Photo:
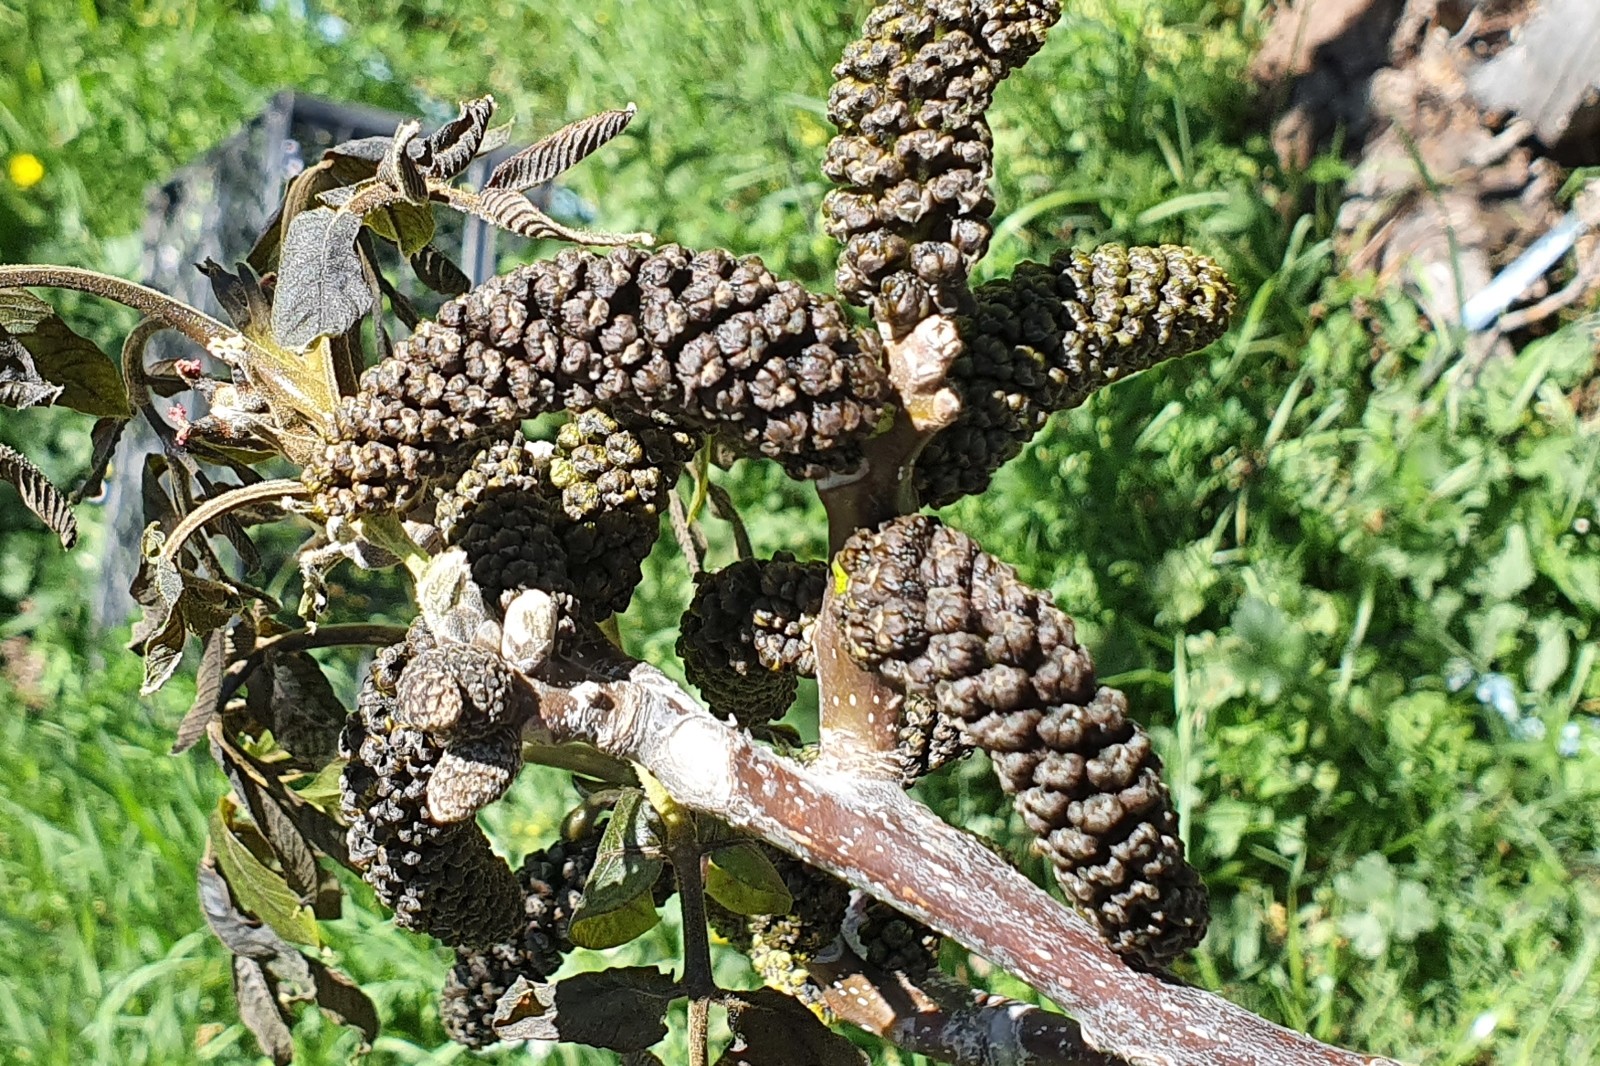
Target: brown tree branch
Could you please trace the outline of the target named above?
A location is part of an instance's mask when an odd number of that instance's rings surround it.
[[[971,989],[936,971],[914,977],[878,971],[840,941],[837,952],[808,961],[807,971],[822,990],[824,1001],[836,1016],[903,1049],[961,1066],[1127,1066],[1124,1060],[1091,1049],[1085,1043],[1079,1026],[1070,1019],[1042,1008]]]
[[[1140,1066],[1372,1066],[1392,1060],[1339,1050],[1272,1023],[1205,991],[1132,970],[1104,946],[1086,924],[977,841],[946,824],[890,781],[866,780],[821,765],[807,769],[756,745],[747,735],[715,719],[656,668],[614,659],[590,662],[596,679],[562,690],[525,677],[538,695],[542,724],[558,738],[585,739],[608,754],[637,761],[650,770],[675,800],[752,833],[829,872],[946,935],[1032,984],[1078,1020],[1087,1045]]]

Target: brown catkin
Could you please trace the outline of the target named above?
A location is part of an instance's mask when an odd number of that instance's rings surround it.
[[[1076,407],[1097,389],[1160,362],[1191,353],[1213,342],[1226,330],[1237,294],[1215,261],[1178,245],[1124,248],[1109,244],[1089,252],[1061,251],[1048,264],[1022,263],[1010,278],[989,282],[974,293],[974,307],[957,319],[964,350],[952,367],[949,383],[963,401],[957,421],[934,437],[920,455],[915,472],[920,499],[929,506],[942,506],[986,488],[993,473],[1025,446],[1053,412]]]
[[[447,977],[440,1001],[441,1020],[451,1040],[479,1049],[499,1040],[492,1027],[499,1000],[521,976],[535,982],[547,980],[560,965],[563,954],[573,947],[567,931],[593,866],[601,835],[598,829],[575,842],[559,841],[550,847],[529,854],[517,875],[523,894],[523,927],[507,940],[484,949],[456,950],[456,963]]]
[[[1162,966],[1200,941],[1209,915],[1205,887],[1185,859],[1176,819],[1149,736],[1127,716],[1123,694],[1097,685],[1091,657],[1076,641],[1071,619],[968,537],[926,516],[905,516],[852,536],[836,558],[848,584],[839,600],[841,630],[851,655],[905,693],[931,699],[938,711],[960,725],[970,742],[989,753],[1001,782],[1049,858],[1064,889],[1117,953],[1148,967]]]
[[[874,333],[852,328],[838,304],[775,276],[755,257],[669,245],[652,251],[619,247],[602,256],[575,248],[495,278],[450,302],[361,378],[360,389],[340,405],[337,437],[304,470],[319,507],[330,515],[413,508],[433,480],[453,478],[486,438],[507,437],[526,418],[556,410],[600,409],[666,420],[680,429],[718,434],[744,453],[777,459],[795,476],[810,478],[851,467],[859,461],[859,444],[875,427],[889,395]]]
[[[405,928],[430,934],[454,946],[484,946],[506,938],[515,927],[521,894],[509,866],[493,852],[486,837],[471,818],[442,825],[428,815],[429,784],[446,751],[446,745],[428,733],[396,722],[397,686],[409,661],[433,648],[433,640],[419,620],[404,643],[386,649],[374,662],[341,738],[340,753],[348,761],[341,777],[341,812],[348,826],[347,843],[351,862]]]
[[[794,701],[799,677],[816,673],[810,636],[826,589],[827,567],[825,563],[801,563],[782,553],[769,560],[742,560],[715,572],[697,575],[695,593],[682,619],[677,649],[688,678],[719,717],[731,716],[747,727],[783,716]]]
[[[860,38],[848,45],[835,71],[827,112],[840,133],[828,145],[822,171],[840,187],[827,194],[823,208],[825,230],[843,244],[836,285],[843,298],[868,307],[897,337],[931,313],[956,311],[966,304],[968,273],[987,248],[994,202],[989,187],[993,172],[991,135],[984,116],[998,83],[1042,46],[1046,33],[1060,15],[1059,0],[886,0],[870,13]]]

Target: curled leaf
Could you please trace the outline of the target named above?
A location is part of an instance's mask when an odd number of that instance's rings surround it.
[[[636,107],[631,103],[622,109],[605,111],[567,125],[503,161],[492,173],[484,188],[520,192],[549,181],[591,154],[623,131],[636,115]]]
[[[128,419],[116,418],[98,419],[90,431],[93,450],[90,469],[81,484],[73,490],[68,497],[69,503],[76,504],[99,495],[103,488],[106,475],[120,439],[128,423]]]
[[[239,263],[239,274],[232,273],[212,259],[208,258],[196,267],[207,277],[218,304],[241,333],[255,340],[270,339],[271,305],[255,272],[248,263]]]
[[[64,549],[71,549],[77,541],[76,518],[67,499],[27,457],[5,445],[0,444],[0,478],[13,485],[19,493],[25,506],[43,521],[59,538]]]
[[[396,129],[391,145],[377,171],[377,179],[399,191],[408,203],[426,202],[427,196],[426,178],[414,155],[408,151],[420,130],[420,122],[412,120],[403,123]]]
[[[53,403],[63,390],[63,386],[51,384],[39,374],[32,357],[25,346],[0,326],[0,404],[18,409]]]
[[[428,244],[409,257],[409,262],[418,279],[431,290],[447,296],[464,295],[471,287],[471,282],[467,275],[445,254],[432,244]]]
[[[288,1012],[279,999],[276,982],[261,964],[252,958],[236,955],[233,960],[233,982],[237,1008],[241,1020],[256,1039],[262,1053],[278,1066],[287,1066],[294,1060],[294,1047]]]
[[[428,175],[443,180],[449,180],[465,169],[482,149],[483,140],[495,108],[493,96],[486,95],[463,103],[458,117],[435,131],[426,141],[433,157]]]
[[[15,360],[6,356],[4,337],[22,346],[32,357],[33,364],[45,380],[61,387],[53,403],[99,417],[128,417],[131,413],[123,382],[113,361],[93,343],[73,331],[48,303],[21,289],[0,289],[0,368]]]

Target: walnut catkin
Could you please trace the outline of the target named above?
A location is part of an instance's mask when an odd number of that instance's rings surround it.
[[[691,437],[647,421],[625,423],[599,410],[580,411],[560,430],[553,446],[526,442],[518,435],[480,451],[450,491],[441,495],[434,512],[446,539],[466,550],[475,578],[493,603],[509,592],[535,588],[569,596],[579,613],[593,620],[625,608],[642,576],[641,566],[658,537],[658,512],[695,445]]]
[[[1060,16],[1059,0],[889,0],[876,7],[833,71],[836,81],[829,95],[828,114],[840,133],[829,143],[822,167],[826,176],[840,186],[824,199],[825,230],[844,245],[837,269],[837,289],[846,300],[868,307],[898,338],[931,313],[954,311],[966,305],[968,272],[987,249],[994,203],[989,187],[993,172],[991,135],[984,116],[998,83],[1042,46],[1047,30]]]
[[[478,1049],[497,1042],[492,1023],[500,999],[521,976],[535,982],[546,980],[559,968],[563,954],[573,947],[567,932],[596,856],[601,835],[598,829],[575,842],[561,841],[528,855],[516,877],[523,893],[523,926],[505,941],[483,949],[456,950],[456,962],[446,980],[440,1003],[441,1020],[451,1040]]]
[[[851,467],[859,460],[858,444],[874,430],[888,395],[874,333],[853,329],[836,303],[776,277],[756,258],[668,245],[652,251],[620,247],[603,255],[572,249],[495,278],[448,304],[362,377],[359,390],[339,408],[337,436],[303,474],[321,509],[331,515],[410,508],[423,498],[428,482],[453,477],[485,438],[509,436],[523,420],[548,411],[596,408],[664,419],[682,429],[719,434],[744,453],[778,459],[795,476],[808,478]]]
[[[1200,941],[1208,919],[1205,886],[1185,860],[1176,820],[1148,735],[1128,718],[1122,693],[1096,685],[1092,660],[1075,639],[1072,620],[969,538],[926,516],[906,516],[852,536],[836,558],[848,584],[839,599],[841,629],[850,655],[905,693],[931,699],[940,713],[959,723],[969,740],[989,753],[1002,783],[1051,862],[1063,887],[1115,951],[1147,967],[1162,966]]]
[[[986,283],[974,293],[974,306],[956,320],[965,350],[951,368],[949,384],[963,400],[956,422],[932,438],[917,461],[915,476],[922,503],[939,507],[987,488],[992,473],[1021,450],[1053,412],[1079,406],[1094,390],[1150,366],[1201,349],[1223,335],[1235,302],[1235,290],[1215,261],[1178,245],[1124,248],[1108,244],[1090,252],[1061,251],[1048,264],[1022,263],[1009,278]]]
[[[683,617],[677,651],[685,666],[686,674],[718,716],[731,715],[746,727],[783,716],[794,701],[799,677],[816,673],[810,635],[820,609],[827,578],[827,564],[798,562],[782,552],[770,560],[742,560],[715,572],[697,575],[695,594]]]
[[[351,862],[387,906],[393,907],[398,924],[457,946],[484,946],[506,938],[515,927],[522,894],[508,865],[493,852],[486,837],[470,817],[446,824],[433,820],[428,811],[430,783],[447,749],[443,742],[426,732],[402,725],[396,720],[397,687],[407,663],[434,646],[421,622],[414,624],[407,641],[381,652],[363,683],[354,712],[350,715],[340,742],[341,754],[348,761],[341,778],[341,812],[348,825],[347,842]]]

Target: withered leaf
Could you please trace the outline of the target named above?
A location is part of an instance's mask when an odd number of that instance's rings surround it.
[[[14,486],[18,491],[25,506],[37,516],[56,534],[64,549],[71,549],[77,541],[76,518],[67,499],[27,457],[6,445],[0,444],[0,478]]]
[[[449,257],[430,243],[409,257],[409,262],[418,279],[430,289],[447,296],[464,295],[471,287],[470,279]]]
[[[63,391],[63,387],[46,381],[38,372],[31,355],[25,346],[0,326],[0,404],[18,409],[52,403]]]
[[[271,305],[255,272],[247,262],[238,264],[239,274],[234,274],[212,259],[208,258],[196,267],[207,277],[218,303],[235,327],[246,336],[254,340],[270,339],[271,319]]]
[[[377,1011],[374,1004],[361,988],[340,972],[315,962],[313,969],[316,1003],[341,1024],[352,1026],[360,1030],[368,1047],[376,1040],[380,1027]]]
[[[426,178],[414,155],[408,153],[420,129],[420,123],[413,120],[402,123],[396,131],[376,174],[378,180],[399,191],[410,204],[424,203],[427,198]]]
[[[179,754],[191,747],[205,733],[207,726],[222,714],[221,697],[224,675],[228,666],[227,651],[229,640],[226,630],[217,629],[206,636],[196,677],[196,696],[178,727],[172,750],[172,754]]]
[[[717,1066],[864,1066],[867,1056],[846,1038],[832,1031],[797,1000],[774,989],[766,988],[736,994],[736,1001],[729,1004],[729,1025],[737,1039],[718,1059]]]
[[[381,293],[388,299],[391,310],[394,314],[408,330],[415,330],[421,320],[421,316],[408,298],[395,287],[381,271],[376,274]],[[374,320],[381,324],[381,317]]]
[[[314,998],[318,1005],[341,1023],[357,1027],[368,1045],[377,1037],[378,1025],[376,1010],[368,997],[348,977],[301,953],[267,926],[240,910],[213,855],[208,855],[199,865],[197,876],[202,913],[219,940],[236,956],[236,961],[250,961],[256,968],[245,972],[258,977],[272,994],[273,1003],[283,1007],[278,994],[278,982],[286,982],[296,998]],[[286,1025],[290,1019],[285,1009],[277,1016]],[[241,1013],[247,1009],[241,1000]],[[251,1020],[242,1014],[248,1026]]]
[[[295,1049],[289,1024],[289,1014],[278,998],[276,983],[260,963],[251,958],[235,955],[232,966],[234,991],[240,1019],[255,1038],[263,1053],[279,1066],[286,1066],[293,1062]]]
[[[479,152],[495,107],[493,96],[486,95],[463,103],[458,117],[432,133],[427,141],[432,157],[429,175],[438,179],[449,180],[465,169]]]
[[[503,161],[492,173],[484,188],[520,192],[551,180],[595,151],[624,130],[636,114],[636,107],[631,104],[622,109],[606,111],[571,123]]]
[[[342,334],[371,308],[371,294],[355,244],[363,221],[354,213],[321,207],[299,213],[288,228],[280,255],[279,275],[273,308],[272,329],[279,344],[296,352],[308,348],[318,337]]]
[[[53,399],[55,404],[100,417],[129,417],[131,412],[125,388],[115,363],[93,343],[73,331],[48,303],[21,289],[0,289],[0,330],[28,351],[39,374],[46,380],[61,387],[60,394]],[[0,345],[0,366],[9,361]]]
[[[650,967],[632,967],[577,974],[554,984],[536,984],[520,977],[499,1002],[493,1026],[504,1040],[529,1039],[579,1043],[620,1052],[643,1051],[663,1038],[667,1031],[663,1016],[672,1000],[683,994],[671,975]]]
[[[76,504],[99,495],[103,488],[106,475],[128,421],[122,418],[100,418],[91,429],[91,439],[93,450],[90,469],[81,483],[71,493],[68,498],[70,503]]]

